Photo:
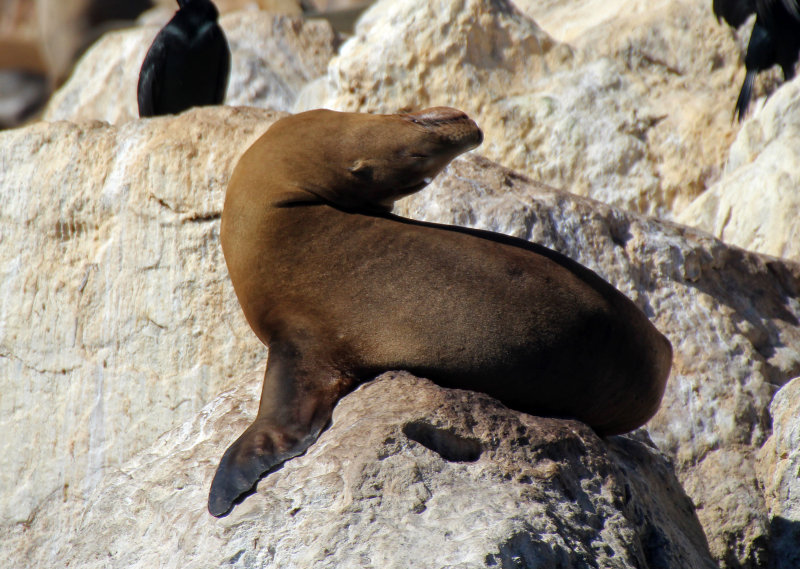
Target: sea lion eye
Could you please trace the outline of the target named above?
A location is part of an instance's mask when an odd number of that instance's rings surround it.
[[[357,178],[364,181],[373,179],[373,167],[364,160],[357,160],[349,169],[350,173],[351,173]]]

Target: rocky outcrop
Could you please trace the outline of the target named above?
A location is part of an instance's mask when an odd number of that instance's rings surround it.
[[[501,567],[669,567],[714,568],[699,524],[666,459],[644,439],[616,436],[604,442],[582,423],[534,417],[511,411],[483,394],[443,389],[404,373],[388,373],[343,399],[336,408],[331,426],[307,452],[260,482],[257,491],[222,521],[210,517],[203,508],[211,473],[221,451],[253,415],[254,405],[242,414],[242,401],[256,402],[262,370],[247,375],[243,384],[215,399],[192,420],[164,435],[150,448],[104,476],[85,502],[48,501],[27,524],[4,534],[5,560],[25,559],[30,566],[78,566],[86,568],[202,567],[206,566],[314,568]],[[54,544],[50,547],[37,547],[30,534]]]
[[[49,74],[55,84],[59,84],[67,78],[77,57],[106,31],[130,22],[150,6],[150,0],[128,0],[124,2],[117,0],[35,0],[35,10],[38,21],[38,41],[46,62]]]
[[[682,212],[679,219],[713,233],[725,241],[750,249],[800,261],[800,151],[800,111],[796,102],[800,96],[800,79],[789,82],[773,94],[744,124],[730,150],[723,177]]]
[[[4,294],[0,310],[0,429],[13,435],[0,440],[0,488],[0,526],[17,532],[51,516],[47,507],[82,508],[107,492],[104,480],[149,453],[158,434],[192,419],[218,393],[239,384],[248,371],[263,364],[265,351],[244,322],[227,278],[218,242],[218,226],[225,185],[239,153],[275,119],[274,113],[240,108],[203,108],[172,117],[130,122],[117,126],[100,123],[44,123],[0,134],[0,189],[3,201],[0,264]],[[648,427],[652,440],[669,456],[708,537],[711,554],[727,566],[761,567],[766,557],[771,519],[755,475],[755,454],[770,434],[768,408],[773,390],[800,373],[800,266],[727,246],[705,233],[641,216],[540,185],[480,157],[469,156],[453,163],[429,188],[399,204],[398,212],[412,217],[491,229],[537,241],[588,265],[630,296],[671,340],[675,350],[674,367],[662,408]],[[184,459],[180,452],[161,462],[176,461],[197,480],[208,481],[226,443],[214,442],[213,463]],[[231,420],[238,434],[256,405],[257,388],[236,400],[241,418]],[[202,516],[205,490],[198,489],[194,514]],[[37,534],[18,535],[18,543],[41,542]],[[137,527],[164,527],[164,518]]]
[[[218,224],[227,180],[239,154],[274,121],[276,114],[252,109],[211,108],[194,110],[175,118],[134,121],[118,128],[102,123],[42,123],[0,134],[0,189],[4,205],[0,213],[0,280],[4,292],[0,301],[0,429],[11,436],[0,437],[0,521],[22,524],[55,492],[65,501],[85,499],[108,467],[116,468],[166,430],[190,418],[216,394],[234,384],[238,375],[266,355],[244,320],[229,282],[218,242]]]
[[[235,56],[227,102],[287,109],[315,106],[385,111],[439,104],[460,106],[474,116],[487,135],[479,152],[520,170],[515,172],[474,154],[456,161],[427,189],[397,205],[398,214],[504,232],[549,246],[594,269],[633,299],[672,342],[676,360],[662,407],[645,432],[601,442],[581,425],[519,415],[477,394],[446,391],[404,374],[387,376],[346,398],[319,444],[260,483],[259,491],[223,521],[212,520],[203,505],[217,459],[254,413],[266,352],[245,324],[227,277],[217,237],[225,185],[238,156],[279,114],[244,108],[205,108],[162,119],[134,120],[137,69],[164,16],[154,11],[141,27],[105,36],[82,60],[75,75],[51,102],[47,117],[71,120],[0,133],[0,394],[0,477],[0,555],[14,566],[195,566],[222,565],[423,566],[432,555],[454,566],[559,565],[707,567],[762,569],[797,565],[796,385],[800,370],[800,265],[722,242],[798,259],[794,195],[797,82],[782,87],[740,127],[729,121],[743,71],[732,32],[714,20],[709,6],[684,0],[535,2],[448,0],[385,2],[371,8],[335,58],[338,39],[328,23],[247,10],[221,17]],[[716,235],[631,213],[617,206],[696,224]],[[530,182],[526,174],[611,205]]]
[[[307,21],[298,16],[290,16],[255,10],[247,10],[224,15],[220,18],[220,24],[226,34],[232,54],[231,71],[225,103],[229,105],[246,105],[279,110],[291,110],[302,87],[325,72],[327,63],[334,53],[338,40],[330,25],[322,20]],[[161,25],[147,25],[107,34],[89,50],[78,63],[69,81],[54,94],[44,114],[44,120],[102,120],[117,124],[138,117],[137,90],[139,71],[150,46]]]
[[[551,247],[590,267],[632,298],[671,341],[674,351],[673,370],[661,410],[647,427],[655,443],[675,460],[678,475],[696,506],[714,556],[730,567],[761,567],[765,561],[769,528],[763,497],[757,486],[754,455],[770,433],[768,407],[773,390],[800,372],[800,265],[754,254],[729,246],[699,231],[634,215],[524,180],[515,174],[474,158],[456,162],[431,188],[406,199],[397,210],[402,214],[430,221],[473,226],[515,235]]]
[[[719,177],[721,162],[734,134],[729,115],[738,90],[740,67],[738,51],[727,29],[716,22],[708,5],[679,0],[637,4],[638,10],[614,5],[608,8],[595,1],[529,3],[527,15],[508,2],[421,0],[399,3],[388,0],[376,3],[359,21],[354,37],[347,41],[330,65],[327,76],[306,88],[295,109],[323,106],[335,109],[390,112],[408,106],[450,105],[465,109],[477,118],[487,136],[481,152],[492,159],[555,186],[633,210],[672,216]],[[574,14],[586,16],[581,29],[565,37],[570,43],[559,43],[548,26],[571,19]]]

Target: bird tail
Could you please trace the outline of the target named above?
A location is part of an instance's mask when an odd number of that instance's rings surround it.
[[[742,122],[750,102],[754,82],[756,74],[756,70],[748,70],[736,103],[733,118],[738,120],[738,122]]]

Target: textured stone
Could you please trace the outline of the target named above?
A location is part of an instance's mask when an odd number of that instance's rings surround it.
[[[680,220],[711,232],[725,241],[749,249],[800,261],[800,132],[800,108],[797,103],[800,98],[800,79],[796,79],[781,87],[746,120],[731,148],[723,177],[681,213]]]
[[[327,76],[306,88],[295,110],[324,106],[335,109],[391,112],[406,106],[452,105],[466,110],[479,121],[487,137],[480,153],[559,188],[634,210],[668,217],[685,206],[719,176],[722,159],[734,135],[729,115],[738,89],[739,54],[726,28],[717,24],[708,6],[681,0],[663,0],[647,10],[642,2],[631,12],[616,3],[601,11],[596,2],[531,3],[529,10],[534,15],[559,11],[563,20],[576,11],[586,15],[583,29],[569,38],[570,44],[555,42],[546,26],[540,26],[509,2],[477,0],[415,0],[402,3],[384,0],[371,7],[359,21],[354,38],[349,39],[331,62]],[[545,19],[556,30],[558,18]]]
[[[13,435],[0,439],[0,520],[5,535],[42,523],[88,549],[92,533],[69,533],[69,523],[95,515],[92,508],[54,520],[60,504],[97,503],[108,491],[104,481],[150,446],[157,435],[192,417],[220,391],[236,384],[266,353],[244,323],[227,279],[218,243],[218,219],[224,186],[239,154],[275,117],[267,112],[213,107],[177,116],[114,125],[46,123],[0,134],[0,280],[4,292],[0,314],[0,430]],[[675,349],[674,369],[661,411],[647,427],[654,441],[674,462],[679,479],[696,505],[714,557],[729,567],[764,567],[771,528],[769,513],[754,472],[755,453],[771,433],[768,408],[773,390],[800,374],[800,265],[730,247],[700,231],[648,218],[538,184],[474,155],[456,161],[427,189],[400,204],[397,212],[413,217],[490,229],[537,241],[590,266],[632,298],[670,339]],[[62,547],[35,533],[14,533],[15,547],[37,556]],[[152,536],[176,518],[150,518],[140,509],[127,520]],[[213,463],[197,473],[194,461],[180,468],[207,481],[226,444],[215,439]],[[255,389],[238,404],[253,405],[258,395]],[[231,428],[231,438],[247,423],[244,417]]]
[[[766,503],[769,509],[771,530],[770,551],[770,569],[779,569],[793,567],[800,567],[800,376],[787,384],[776,394],[770,406],[773,428],[773,433],[759,453],[757,467],[759,479],[765,491]]]
[[[298,93],[305,84],[324,73],[328,60],[332,57],[338,41],[330,25],[322,20],[306,21],[301,18],[247,9],[220,17],[220,23],[226,34],[232,54],[231,73],[225,103],[231,105],[246,105],[279,110],[289,110],[293,105]],[[161,26],[150,25],[107,34],[93,46],[79,62],[69,81],[54,94],[44,114],[45,120],[103,120],[113,123],[120,123],[138,117],[136,93],[141,63]]]
[[[251,109],[211,108],[192,110],[178,117],[135,121],[118,128],[102,123],[44,123],[0,133],[0,274],[0,431],[7,434],[0,438],[0,520],[18,522],[28,519],[54,491],[65,500],[83,498],[93,490],[106,467],[118,467],[160,434],[195,414],[210,398],[236,381],[236,374],[264,358],[264,351],[244,320],[231,288],[218,242],[218,228],[225,187],[238,155],[275,120],[275,114]]]
[[[304,568],[511,567],[688,567],[699,569],[714,567],[692,507],[662,454],[642,441],[622,436],[602,441],[586,426],[577,422],[538,418],[511,411],[483,394],[439,388],[407,374],[388,373],[343,399],[335,410],[331,426],[309,450],[260,482],[257,491],[222,521],[209,516],[204,507],[208,484],[220,451],[253,416],[261,372],[249,373],[244,384],[214,400],[192,420],[162,436],[151,448],[105,475],[86,501],[49,500],[30,522],[3,533],[4,558],[14,565],[126,568],[231,566]]]
[[[766,558],[765,543],[770,532],[763,497],[758,490],[754,469],[754,454],[770,434],[768,407],[773,389],[800,373],[800,266],[727,246],[709,235],[684,227],[641,217],[589,200],[538,185],[476,157],[456,162],[426,190],[404,200],[397,209],[400,214],[429,221],[465,225],[511,234],[549,246],[592,268],[634,300],[671,341],[675,352],[673,369],[661,410],[647,427],[655,443],[674,458],[679,477],[699,509],[698,516],[708,536],[712,553],[727,567],[761,567]]]

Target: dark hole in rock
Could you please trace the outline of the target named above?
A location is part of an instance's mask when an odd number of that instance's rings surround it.
[[[445,460],[453,462],[475,462],[480,456],[483,449],[479,440],[460,436],[451,430],[438,428],[422,421],[415,421],[404,425],[403,432],[408,438],[439,454]]]

